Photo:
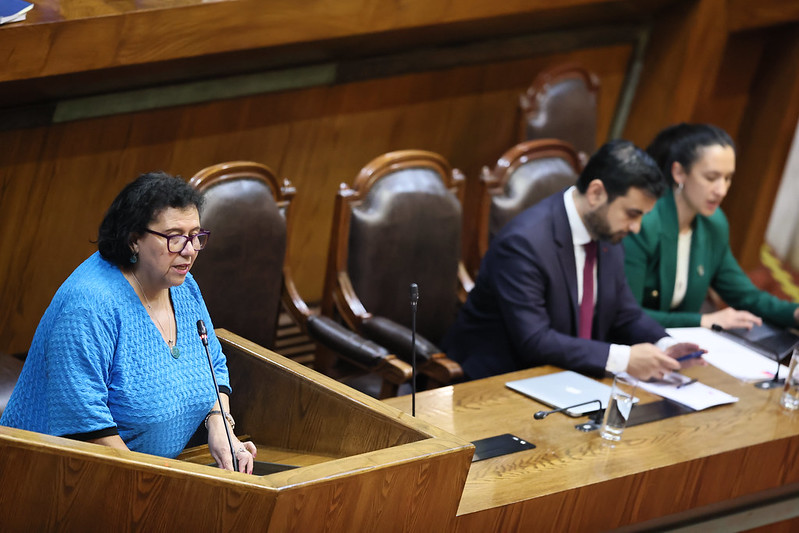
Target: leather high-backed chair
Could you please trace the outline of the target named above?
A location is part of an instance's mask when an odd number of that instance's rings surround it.
[[[411,378],[411,367],[375,343],[366,340],[329,318],[313,314],[300,296],[293,281],[288,261],[290,257],[291,202],[296,192],[288,180],[279,181],[271,169],[262,164],[245,161],[236,161],[217,165],[201,170],[189,182],[204,194],[205,200],[201,216],[203,226],[212,232],[207,247],[201,252],[192,272],[200,286],[215,327],[224,328],[267,348],[274,349],[281,303],[301,328],[318,344],[317,353],[330,349],[356,365],[383,378],[381,397],[396,395],[398,385]]]
[[[478,215],[477,246],[473,246],[478,255],[469,259],[469,268],[472,273],[476,272],[493,236],[515,216],[539,201],[576,183],[582,165],[577,153],[569,143],[553,139],[543,139],[524,142],[513,147],[500,157],[494,169],[483,167],[480,182],[480,200]]]
[[[599,79],[595,74],[577,65],[565,64],[543,71],[538,75],[524,94],[520,96],[521,122],[520,140],[551,138],[563,140],[572,144],[580,156],[583,166],[596,148],[597,122],[597,101],[599,86]]]
[[[472,284],[460,260],[462,176],[439,154],[418,150],[404,150],[381,155],[362,168],[351,187],[343,183],[336,199],[322,311],[329,316],[339,315],[353,329],[409,361],[412,353],[411,330],[410,283],[416,283],[419,288],[416,353],[419,371],[438,384],[451,382],[463,376],[461,366],[444,356],[437,345],[455,318],[460,300]]]

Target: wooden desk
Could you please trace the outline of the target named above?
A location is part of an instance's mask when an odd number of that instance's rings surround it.
[[[762,502],[781,494],[799,494],[799,413],[787,413],[778,406],[779,390],[760,391],[711,367],[687,369],[685,373],[740,398],[738,403],[625,429],[622,441],[614,446],[605,443],[596,432],[582,433],[573,428],[577,420],[557,413],[544,420],[534,420],[531,415],[544,406],[503,386],[508,381],[556,371],[553,367],[542,367],[417,394],[417,417],[469,441],[509,432],[536,444],[536,449],[472,463],[458,511],[456,531],[529,531],[604,530],[625,526],[653,528],[737,508],[744,502]],[[389,404],[410,412],[410,396],[387,400]]]

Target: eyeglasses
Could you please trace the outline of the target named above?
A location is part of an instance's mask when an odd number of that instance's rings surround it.
[[[170,253],[181,253],[185,248],[187,243],[191,241],[194,250],[197,251],[202,250],[207,244],[210,233],[208,230],[200,230],[199,232],[192,235],[168,235],[148,229],[144,231],[165,238],[167,242],[167,248]]]

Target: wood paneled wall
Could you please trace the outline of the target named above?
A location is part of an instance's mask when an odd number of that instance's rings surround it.
[[[644,147],[662,127],[682,121],[714,123],[728,131],[737,144],[737,165],[735,179],[722,207],[730,223],[730,241],[733,253],[745,270],[753,270],[759,263],[759,253],[799,116],[799,3],[788,0],[698,0],[674,5],[664,10],[653,26],[652,41],[645,58],[641,81],[624,135]]]
[[[139,11],[136,3],[92,0],[106,6],[121,56],[109,59],[102,53],[63,64],[53,58],[69,55],[71,38],[90,49],[101,35],[79,30],[104,25],[62,8],[72,0],[48,0],[39,4],[30,24],[0,28],[0,48],[24,38],[29,47],[0,58],[0,95],[27,104],[39,97],[45,105],[62,95],[86,94],[82,80],[108,90],[159,80],[174,80],[203,62],[202,50],[219,50],[202,73],[208,78],[221,63],[253,61],[253,67],[307,65],[309,57],[332,62],[339,57],[371,60],[370,68],[335,84],[0,132],[0,351],[25,352],[39,319],[57,288],[75,267],[95,249],[92,242],[105,209],[122,186],[142,172],[158,169],[188,177],[203,167],[229,160],[249,159],[265,163],[297,185],[297,252],[292,264],[302,295],[311,302],[320,298],[333,199],[339,183],[350,181],[364,164],[383,152],[414,147],[439,152],[467,175],[465,243],[469,243],[477,173],[516,142],[517,97],[543,67],[576,60],[599,74],[602,82],[599,112],[599,142],[606,139],[634,53],[632,42],[577,39],[515,55],[487,56],[413,69],[413,53],[403,58],[411,67],[386,76],[379,68],[381,56],[430,46],[440,55],[468,44],[553,31],[585,31],[610,22],[645,24],[651,16],[651,36],[624,136],[644,146],[659,129],[677,121],[707,120],[726,127],[739,143],[739,171],[724,207],[731,221],[733,248],[745,268],[753,267],[799,111],[799,3],[782,0],[760,0],[755,7],[743,0],[572,0],[554,6],[549,2],[455,3],[434,0],[403,2],[404,15],[375,22],[379,11],[375,0],[350,0],[335,7],[335,24],[314,1],[307,8],[283,1],[281,9],[246,17],[242,9],[257,3],[234,1],[200,5],[192,0],[174,0],[177,12]],[[244,32],[248,25],[280,23],[306,35],[283,30],[267,37],[261,32]],[[180,14],[187,22],[175,26],[172,46],[158,27]],[[128,34],[151,49],[138,56],[125,48]],[[233,41],[222,36],[228,27],[236,29]],[[206,14],[220,15],[206,24],[201,23]],[[384,14],[394,14],[398,7],[391,4]]]
[[[0,349],[13,353],[27,350],[37,322],[59,285],[77,265],[97,248],[92,243],[105,210],[122,186],[143,171],[160,170],[189,177],[202,168],[223,161],[247,159],[265,163],[297,186],[294,271],[300,291],[308,301],[320,300],[334,198],[340,182],[350,182],[364,164],[382,153],[398,149],[417,148],[440,152],[474,182],[482,165],[493,165],[498,157],[516,142],[518,97],[542,67],[574,60],[596,70],[602,79],[599,131],[607,135],[632,49],[630,44],[593,49],[277,93],[58,124],[46,127],[0,132],[2,187],[0,194],[0,298],[4,308],[0,324]]]

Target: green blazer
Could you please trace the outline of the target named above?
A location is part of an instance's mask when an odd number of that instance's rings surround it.
[[[698,214],[695,220],[691,242],[687,291],[682,303],[674,310],[669,309],[673,295],[676,276],[679,225],[673,192],[669,190],[656,204],[652,211],[644,216],[640,233],[630,235],[624,239],[626,275],[634,296],[646,311],[665,327],[700,326],[700,308],[711,286],[728,305],[736,309],[747,310],[777,325],[784,327],[795,325],[793,315],[796,304],[782,300],[755,287],[734,258],[729,247],[729,227],[721,208],[708,218]]]

